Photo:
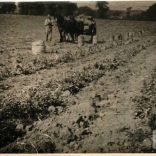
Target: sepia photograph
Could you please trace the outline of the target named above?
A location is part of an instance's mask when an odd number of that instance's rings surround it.
[[[7,153],[13,154],[18,153],[36,154],[41,153],[91,153],[156,153],[156,1],[34,1],[17,1],[1,1],[0,4],[0,155]]]

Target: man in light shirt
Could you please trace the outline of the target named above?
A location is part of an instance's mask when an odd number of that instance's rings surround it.
[[[45,21],[44,26],[45,24],[46,37],[46,41],[50,40],[51,42],[52,38],[52,32],[53,22],[50,15],[48,15]]]

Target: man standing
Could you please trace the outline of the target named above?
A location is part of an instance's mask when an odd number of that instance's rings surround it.
[[[91,38],[90,42],[93,42],[93,38],[96,34],[96,22],[92,16],[89,20],[90,24],[89,22],[89,30],[91,34]]]
[[[48,38],[51,42],[52,38],[52,32],[53,22],[50,15],[48,15],[45,21],[44,26],[45,24],[46,36],[46,41],[48,41]]]

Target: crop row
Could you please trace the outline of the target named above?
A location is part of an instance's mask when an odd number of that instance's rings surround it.
[[[131,137],[132,137],[131,141],[135,150],[136,152],[139,148],[141,152],[155,152],[155,149],[152,148],[152,143],[151,136],[153,132],[156,128],[156,112],[155,114],[156,108],[156,103],[155,105],[156,97],[156,78],[155,80],[156,74],[156,67],[152,72],[152,74],[148,77],[149,78],[144,80],[142,89],[141,90],[141,95],[135,97],[131,100],[134,102],[136,111],[135,110],[134,117],[134,118],[141,122],[143,128],[138,129],[137,128],[135,132],[133,132]],[[140,144],[138,144],[136,138],[139,133],[139,136],[143,142]],[[143,145],[145,146],[142,146]]]
[[[42,111],[47,109],[48,106],[53,105],[64,105],[64,103],[61,95],[66,91],[70,91],[70,94],[74,94],[78,93],[81,89],[85,87],[91,82],[98,79],[103,76],[106,72],[107,71],[111,71],[115,70],[129,62],[130,58],[131,59],[140,52],[145,49],[145,45],[146,43],[146,48],[147,47],[154,43],[154,41],[152,42],[148,42],[141,45],[139,44],[134,47],[117,52],[114,56],[114,58],[103,58],[102,60],[96,61],[84,67],[79,71],[73,72],[75,71],[70,71],[65,74],[67,75],[62,76],[62,80],[52,80],[41,86],[33,86],[27,87],[27,86],[20,88],[14,88],[14,90],[8,91],[4,98],[1,98],[1,106],[0,106],[3,110],[5,117],[5,118],[13,116],[15,117],[21,114],[23,114],[24,119],[26,115],[29,114],[35,115],[34,111],[35,112],[39,112],[37,113],[38,115],[40,110],[44,115]],[[30,108],[30,110],[34,110],[33,114],[24,111]],[[17,114],[16,111],[17,111],[19,112]],[[15,113],[15,115],[11,114]],[[23,110],[20,109],[22,108]],[[11,111],[6,111],[9,110]]]
[[[33,56],[30,52],[26,53],[19,53],[15,56],[8,56],[7,60],[0,63],[0,80],[2,80],[8,77],[14,76],[15,75],[19,75],[23,74],[26,75],[35,73],[37,71],[44,69],[48,69],[54,66],[59,63],[65,63],[74,61],[78,59],[80,59],[89,55],[92,54],[104,52],[105,50],[113,48],[126,44],[130,44],[137,41],[139,41],[134,38],[136,36],[132,35],[127,35],[131,37],[129,37],[125,40],[119,35],[115,35],[119,37],[113,37],[113,41],[109,41],[103,44],[99,44],[94,46],[86,47],[88,48],[80,47],[82,48],[74,47],[72,50],[70,49],[64,51],[60,49],[59,48],[57,53],[47,54],[42,54],[37,56]]]
[[[99,61],[94,61],[93,64],[86,65],[81,71],[73,72],[69,71],[66,75],[63,76],[61,80],[52,80],[43,85],[39,86],[27,86],[19,88],[15,88],[9,91],[1,98],[0,113],[0,118],[2,130],[6,124],[5,129],[8,129],[8,132],[15,134],[11,141],[15,140],[18,135],[14,129],[20,122],[26,125],[30,123],[34,120],[43,119],[53,108],[57,110],[56,114],[59,113],[59,107],[64,111],[69,106],[75,102],[69,99],[71,99],[70,95],[78,93],[80,90],[88,85],[93,81],[96,80],[105,75],[106,71],[113,71],[124,65],[137,54],[146,48],[142,45],[137,45],[137,46],[117,52],[114,56],[114,58],[105,58]],[[7,127],[7,122],[14,123],[11,127],[12,128],[10,131],[10,123]],[[9,137],[5,136],[4,135],[3,139],[4,143]],[[147,41],[146,46],[150,46],[155,41],[148,43]],[[125,57],[116,57],[121,55],[125,55]],[[1,144],[1,146],[5,146],[7,144]],[[3,129],[2,131],[1,134],[3,134]]]

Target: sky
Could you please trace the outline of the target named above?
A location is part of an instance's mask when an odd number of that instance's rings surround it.
[[[116,0],[108,0],[109,6],[110,9],[113,10],[126,10],[126,8],[131,7],[132,7],[133,10],[145,10],[149,8],[152,4],[156,3],[156,0],[150,1],[152,0],[120,0],[122,1]],[[83,0],[72,0],[70,1],[72,2],[76,2],[79,7],[83,6],[87,6],[93,9],[96,9],[95,4],[96,6],[96,4],[95,0],[90,1],[88,0],[89,1]],[[0,0],[0,2],[3,1],[7,2],[8,1],[18,1],[16,2],[21,1],[45,1],[43,0]],[[44,0],[47,1],[69,1],[71,0]]]
[[[156,1],[111,1],[107,2],[109,3],[109,8],[112,10],[126,10],[126,8],[131,7],[132,7],[133,10],[145,10],[149,8],[149,6],[150,6],[155,3],[156,3]],[[85,2],[78,2],[77,5],[80,6],[88,6],[92,8],[93,9],[95,9],[96,2],[90,1],[91,2],[87,2],[83,1]]]

